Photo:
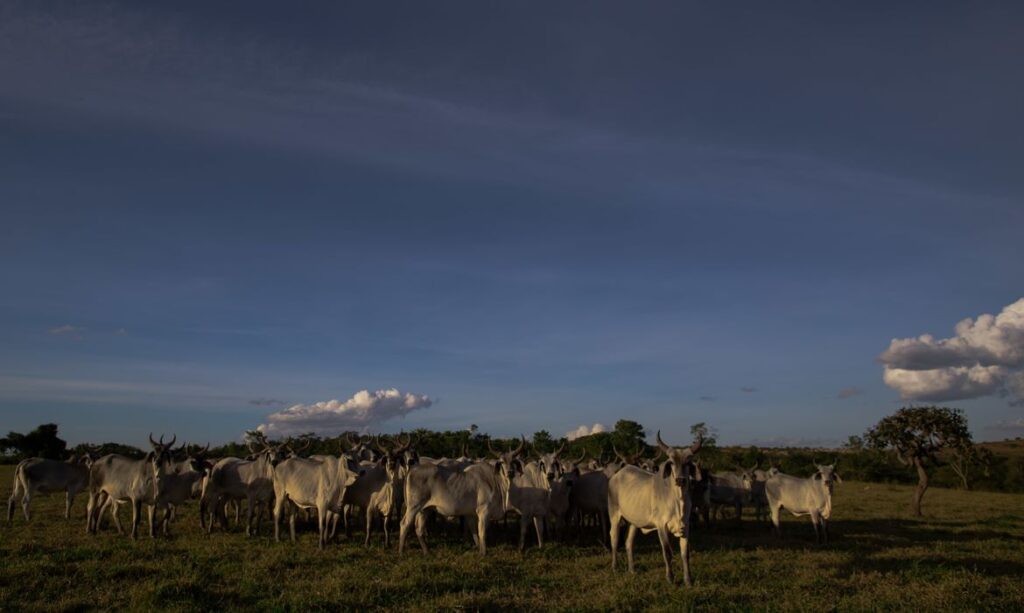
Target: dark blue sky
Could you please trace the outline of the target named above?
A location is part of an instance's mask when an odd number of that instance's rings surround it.
[[[883,384],[880,355],[894,338],[953,335],[957,321],[999,311],[1024,296],[1024,79],[1021,5],[849,3],[729,3],[305,3],[301,10],[278,2],[58,3],[37,1],[0,4],[0,430],[21,430],[53,419],[71,441],[117,439],[139,443],[151,429],[203,441],[231,439],[289,405],[350,398],[359,391],[396,388],[436,400],[402,418],[366,422],[371,431],[416,427],[461,428],[472,422],[495,434],[571,429],[628,417],[681,440],[697,420],[712,423],[726,442],[842,441],[900,405],[900,392]],[[954,398],[981,439],[1024,433],[1010,372],[1005,386]]]

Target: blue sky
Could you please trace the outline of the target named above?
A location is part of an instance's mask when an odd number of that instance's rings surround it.
[[[0,5],[0,430],[20,430],[56,420],[67,439],[143,441],[150,430],[199,441],[232,439],[286,408],[394,388],[433,399],[402,417],[368,417],[369,431],[479,426],[494,434],[554,432],[628,417],[682,440],[693,422],[709,421],[727,443],[842,441],[907,401],[883,382],[880,356],[894,338],[953,336],[956,322],[1000,311],[1024,296],[1024,145],[1024,80],[1019,5],[849,3],[800,5],[655,3],[306,3],[301,9],[276,3],[62,3],[35,1]],[[1024,412],[1009,389],[1022,364],[1009,361],[1002,385],[944,403],[964,408],[979,439],[1023,434]]]

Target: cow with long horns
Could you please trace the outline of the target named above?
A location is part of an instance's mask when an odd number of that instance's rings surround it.
[[[659,430],[657,437],[658,446],[667,457],[657,473],[651,473],[634,466],[625,466],[608,480],[608,509],[611,526],[610,530],[612,569],[615,569],[621,521],[630,525],[626,542],[629,571],[634,573],[633,550],[637,530],[644,533],[657,532],[661,546],[668,582],[673,582],[671,535],[679,538],[685,585],[690,586],[689,549],[691,500],[690,481],[696,470],[691,458],[700,450],[702,442],[700,436],[690,448],[671,447],[662,441]]]

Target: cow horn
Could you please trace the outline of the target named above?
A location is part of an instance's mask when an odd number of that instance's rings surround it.
[[[155,447],[158,446],[158,443],[153,439],[152,434],[151,432],[149,435],[149,441],[151,444],[151,445]]]
[[[169,449],[170,448],[175,444],[176,440],[176,435],[172,435],[172,438],[170,442],[166,444],[165,448]],[[161,440],[162,442],[162,438],[161,436]]]
[[[377,448],[377,450],[386,455],[389,452],[385,448],[380,439],[380,435],[373,437],[373,446]]]
[[[661,449],[667,453],[671,448],[661,439],[660,434],[660,430],[658,430],[656,435],[656,439],[658,444]]]
[[[398,451],[403,452],[407,450],[411,447],[412,443],[412,434],[405,434],[405,442],[401,444],[400,450],[399,448]]]
[[[512,453],[516,456],[520,455],[525,448],[527,443],[524,435],[521,434],[521,440],[520,444]]]
[[[583,451],[581,455],[578,459],[573,462],[575,464],[580,464],[585,461],[586,457],[587,457],[588,453],[586,449],[583,449]]]
[[[254,454],[258,452],[256,450],[254,447],[254,442],[250,441],[246,443],[246,444],[250,452]]]
[[[206,446],[202,450],[199,454],[204,456],[209,453],[210,447],[210,443],[208,442]]]
[[[491,454],[492,454],[496,457],[500,457],[501,454],[494,449],[490,438],[488,438],[487,441],[488,448]]]
[[[617,449],[613,443],[612,445],[614,453],[623,464],[629,464],[630,462],[624,457],[622,455]]]
[[[564,450],[566,445],[567,444],[563,441],[556,451],[553,454],[556,459]]]
[[[690,448],[690,455],[698,453],[702,446],[703,442],[703,435],[698,434],[697,439],[694,444]]]

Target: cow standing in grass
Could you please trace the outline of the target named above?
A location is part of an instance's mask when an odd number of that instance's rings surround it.
[[[629,571],[634,573],[633,549],[637,530],[644,533],[657,532],[661,546],[668,582],[673,583],[671,535],[679,538],[685,586],[690,586],[689,549],[691,501],[690,482],[697,469],[691,461],[692,456],[699,451],[702,443],[701,437],[689,448],[670,447],[661,440],[659,431],[657,435],[658,445],[668,458],[661,466],[657,475],[631,465],[623,468],[608,480],[608,509],[611,526],[610,530],[612,569],[615,569],[621,521],[630,525],[626,543]]]
[[[46,494],[60,492],[64,492],[66,497],[65,518],[70,518],[71,507],[76,494],[87,489],[89,482],[89,468],[93,459],[87,453],[70,458],[66,462],[41,458],[31,458],[23,460],[16,466],[12,492],[8,502],[7,522],[11,522],[19,497],[26,521],[30,521],[30,504],[33,493]]]
[[[795,516],[809,515],[813,525],[817,543],[828,543],[828,524],[832,510],[831,500],[834,482],[843,482],[834,465],[816,465],[818,470],[811,478],[805,479],[777,473],[765,482],[765,490],[774,531],[781,538],[780,519],[780,512],[783,507]]]

